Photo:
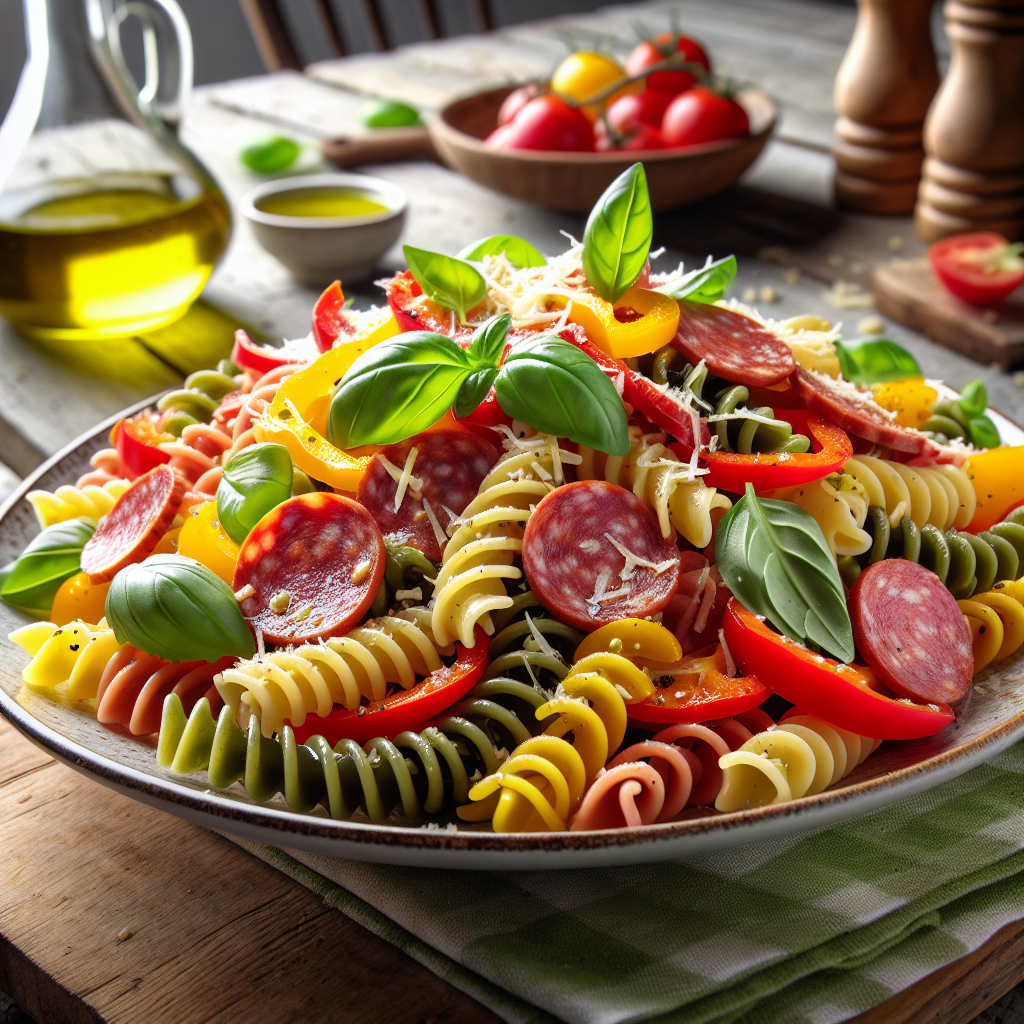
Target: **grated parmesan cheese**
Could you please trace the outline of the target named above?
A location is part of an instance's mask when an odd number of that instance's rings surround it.
[[[395,514],[399,511],[407,490],[411,486],[414,492],[420,492],[423,487],[423,480],[412,475],[412,470],[419,450],[414,446],[408,454],[404,467],[400,471],[383,453],[378,453],[376,457],[397,484],[394,506]]]
[[[614,591],[608,591],[607,587],[612,575],[611,570],[604,570],[596,576],[594,593],[585,601],[590,617],[596,617],[600,612],[600,603],[629,595],[631,587],[628,582],[623,586]]]
[[[618,577],[625,581],[631,580],[637,567],[647,568],[660,575],[679,563],[679,558],[672,558],[656,563],[636,555],[630,551],[610,534],[606,532],[603,537],[625,558],[625,564]]]
[[[719,629],[718,634],[726,664],[726,675],[731,678],[737,676],[737,666],[726,641],[724,634],[724,629]]]
[[[423,506],[438,543],[439,547],[443,550],[447,542],[448,538],[441,526],[435,512],[427,499],[423,497]]]

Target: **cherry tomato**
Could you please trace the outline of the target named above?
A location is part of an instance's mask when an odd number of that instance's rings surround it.
[[[649,67],[667,59],[674,53],[680,53],[683,62],[702,65],[705,71],[710,71],[710,62],[703,48],[694,40],[684,36],[677,36],[673,46],[673,37],[666,33],[637,45],[630,54],[626,64],[627,74],[631,77],[641,74]],[[697,82],[697,76],[688,70],[672,70],[651,73],[646,80],[647,88],[661,92],[670,98],[692,87]]]
[[[749,135],[749,122],[745,110],[734,101],[702,87],[689,90],[676,96],[666,110],[662,124],[662,132],[667,147],[686,146]]]
[[[170,456],[158,447],[159,443],[174,441],[174,437],[160,428],[161,415],[146,409],[132,417],[120,420],[110,432],[110,441],[119,453],[125,475],[133,480],[159,465],[170,461]]]
[[[969,305],[980,306],[992,305],[1005,299],[1024,282],[1024,259],[1021,255],[1021,243],[1012,245],[1000,234],[985,231],[959,235],[944,239],[930,247],[928,255],[933,271],[947,290]]]
[[[231,586],[239,550],[239,546],[225,533],[217,517],[216,501],[210,501],[191,508],[178,538],[178,553],[185,557],[192,558],[200,562]]]
[[[516,114],[531,100],[539,96],[539,88],[534,82],[515,89],[505,98],[499,111],[497,122],[499,127],[507,124],[512,121]]]
[[[324,718],[310,713],[301,727],[294,729],[297,742],[304,743],[313,735],[322,735],[333,745],[343,738],[350,738],[361,744],[380,736],[391,738],[406,730],[421,730],[426,723],[462,698],[477,682],[488,664],[489,638],[479,626],[475,629],[475,643],[471,649],[456,643],[457,658],[452,665],[444,665],[408,690],[400,690],[354,712],[338,706]]]
[[[80,621],[95,625],[103,618],[105,602],[110,583],[92,584],[87,573],[79,572],[63,582],[55,596],[50,615],[50,620],[58,626],[63,626],[73,621]]]
[[[772,630],[767,623],[731,598],[723,623],[725,641],[739,668],[745,672],[756,671],[760,680],[781,696],[830,724],[864,736],[880,739],[913,739],[937,734],[955,719],[952,709],[945,705],[922,704],[886,695],[867,667],[842,664],[814,653]]]
[[[642,92],[623,96],[610,105],[607,110],[607,120],[616,133],[630,135],[636,132],[642,124],[659,130],[671,97],[649,87]]]
[[[601,128],[600,123],[595,128],[595,148],[599,151],[634,151],[664,149],[665,145],[662,134],[658,128],[643,124],[638,125],[632,132],[626,134],[624,138],[612,138]]]
[[[569,98],[579,103],[585,103],[626,77],[618,62],[600,54],[582,51],[570,55],[559,65],[551,79],[550,86],[552,93]],[[597,105],[589,105],[582,108],[585,114],[591,121],[595,120],[599,112]],[[606,105],[614,101],[623,92],[617,92],[604,101]],[[640,91],[640,84],[625,87],[624,91]]]
[[[592,151],[594,145],[592,124],[589,119],[578,109],[571,107],[556,95],[545,95],[530,101],[519,111],[511,122],[495,130],[485,142],[494,148],[554,151]]]

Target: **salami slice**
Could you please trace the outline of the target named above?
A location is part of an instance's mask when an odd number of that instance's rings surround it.
[[[479,485],[499,457],[498,449],[479,436],[464,431],[442,430],[422,434],[386,448],[380,453],[392,469],[379,457],[374,459],[359,485],[358,500],[371,514],[384,536],[419,549],[430,561],[439,562],[441,558],[440,544],[424,505],[426,500],[443,529],[452,521],[449,512],[458,517],[477,494]],[[411,467],[411,481],[403,489],[402,499],[396,511],[395,504],[399,483],[392,474],[404,470],[413,447],[417,451]]]
[[[523,564],[528,582],[541,603],[562,620],[586,631],[626,617],[644,618],[665,608],[677,589],[681,562],[673,538],[663,538],[655,513],[635,494],[617,485],[597,480],[588,480],[564,485],[544,496],[528,521],[523,540]]]
[[[887,559],[868,566],[861,574],[850,593],[849,607],[856,646],[879,680],[899,696],[929,704],[954,704],[966,694],[972,682],[974,667],[971,632],[954,598],[933,572],[905,559]]]
[[[242,613],[273,643],[307,642],[348,632],[369,609],[381,588],[386,562],[383,538],[369,513],[357,502],[333,493],[319,492],[293,496],[259,520],[240,548],[232,584],[236,592],[252,586],[252,594],[239,602]]]
[[[710,373],[737,384],[765,387],[780,383],[792,374],[795,368],[795,361],[788,345],[754,320],[735,311],[716,306],[682,300],[680,304],[680,318],[678,332],[671,344],[694,364],[703,359]]]
[[[179,509],[187,488],[187,482],[181,474],[164,464],[156,467],[134,480],[130,487],[120,496],[107,515],[101,519],[97,528],[82,550],[81,568],[94,584],[110,582],[119,570],[130,564],[141,561],[151,553],[170,526]]]
[[[834,423],[849,433],[894,450],[916,455],[922,453],[931,444],[930,440],[918,431],[901,426],[889,417],[882,408],[875,403],[869,394],[857,392],[852,385],[841,385],[822,375],[798,367],[793,377],[793,383],[808,408]]]

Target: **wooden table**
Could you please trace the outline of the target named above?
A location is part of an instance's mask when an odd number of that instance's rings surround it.
[[[299,1020],[492,1022],[494,1015],[337,912],[325,909],[311,893],[216,835],[102,789],[49,759],[0,722],[0,986],[39,1021],[266,1021]],[[835,283],[842,281],[869,291],[871,271],[882,261],[921,253],[909,221],[841,215],[831,207],[831,81],[853,28],[852,10],[783,0],[694,0],[684,8],[686,27],[708,42],[720,68],[764,86],[784,103],[780,136],[738,187],[703,203],[659,217],[654,245],[668,248],[661,266],[735,252],[742,260],[733,295],[773,288],[778,301],[760,307],[775,318],[810,312],[845,321],[848,336],[870,308],[837,310]],[[224,354],[237,321],[271,337],[307,334],[314,292],[293,284],[281,266],[257,246],[244,223],[237,223],[231,247],[197,308],[179,325],[125,343],[61,348],[28,344],[0,321],[0,498],[39,463],[103,417],[169,386]],[[550,25],[535,24],[487,38],[452,40],[314,66],[308,77],[288,72],[199,90],[183,136],[205,159],[234,201],[255,182],[236,162],[240,147],[282,126],[305,141],[356,130],[364,94],[381,93],[438,107],[456,93],[542,72],[564,52]],[[367,169],[405,187],[411,198],[405,242],[453,252],[472,239],[498,232],[519,234],[550,254],[565,247],[559,229],[581,236],[582,218],[549,213],[490,192],[431,163],[413,162]],[[995,1000],[1024,974],[1023,922],[1005,929],[978,950],[860,1018],[861,1024],[961,1024]],[[997,408],[1024,420],[1024,379],[988,369],[891,324],[889,334],[913,351],[927,371],[957,385],[982,375]],[[638,19],[656,31],[666,27],[665,6],[650,5],[564,20],[558,32],[581,41],[610,36],[628,40]],[[403,266],[398,246],[383,259],[382,273]],[[381,298],[370,286],[353,291],[361,305]]]

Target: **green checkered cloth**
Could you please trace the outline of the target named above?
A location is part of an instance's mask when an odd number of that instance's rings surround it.
[[[960,777],[903,802],[845,823],[763,843],[666,863],[609,869],[499,873],[432,870],[361,863],[237,842],[316,892],[328,904],[364,925],[511,1022],[567,1021],[594,1024],[644,1020],[699,1024],[834,1024],[862,1012],[981,945],[1002,926],[1024,917],[1024,742]]]

